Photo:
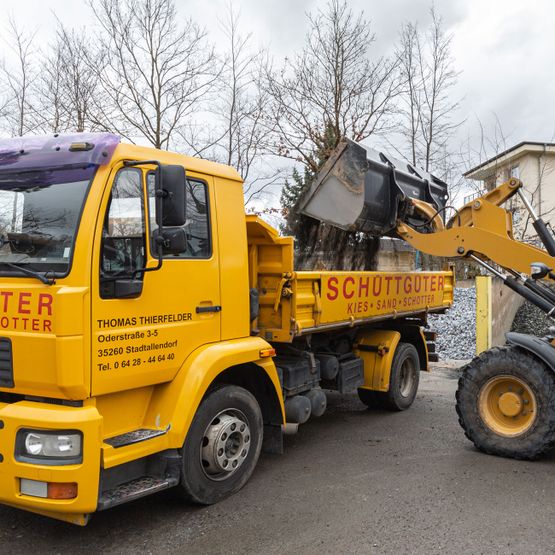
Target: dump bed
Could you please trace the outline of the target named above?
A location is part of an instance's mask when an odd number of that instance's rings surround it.
[[[276,231],[256,216],[247,216],[247,229],[249,250],[250,287],[258,292],[259,311],[251,326],[269,341],[288,342],[301,335],[345,327],[356,326],[389,319],[443,310],[451,306],[453,298],[454,277],[452,272],[323,271],[293,271],[293,239],[289,237],[279,237]]]

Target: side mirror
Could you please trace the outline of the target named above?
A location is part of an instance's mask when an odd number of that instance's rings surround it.
[[[187,250],[187,238],[185,230],[181,227],[174,227],[170,228],[163,228],[161,235],[158,229],[154,230],[153,235],[153,251],[156,251],[158,246],[161,245],[163,249],[163,253],[177,255],[181,254]]]
[[[156,174],[156,199],[157,205],[161,202],[161,206],[157,206],[156,214],[156,221],[159,226],[176,226],[176,227],[184,225],[186,220],[186,177],[185,170],[182,166],[176,165],[169,165],[159,164]]]
[[[122,278],[118,279],[105,281],[101,281],[100,288],[102,298],[107,298],[111,299],[115,298],[119,298],[123,299],[128,298],[136,298],[141,295],[143,287],[143,281],[138,279],[130,278]]]

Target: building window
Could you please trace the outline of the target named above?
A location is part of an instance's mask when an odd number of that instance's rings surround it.
[[[510,176],[508,177],[513,178],[520,179],[520,172],[519,165],[514,165],[516,166],[511,167],[510,172]]]

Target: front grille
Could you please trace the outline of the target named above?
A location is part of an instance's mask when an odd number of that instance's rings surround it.
[[[12,351],[12,344],[10,339],[6,338],[0,338],[0,387],[9,388],[14,388],[13,362]]]

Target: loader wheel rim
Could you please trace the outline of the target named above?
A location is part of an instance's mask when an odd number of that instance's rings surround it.
[[[220,481],[226,480],[240,469],[247,458],[251,443],[251,432],[249,427],[248,420],[242,412],[236,409],[226,409],[215,416],[207,427],[203,435],[201,446],[201,466],[206,476],[211,480]]]
[[[399,384],[399,392],[402,397],[406,398],[410,396],[413,391],[416,378],[416,367],[414,363],[410,358],[406,358],[403,362],[401,366]]]
[[[501,375],[490,379],[480,389],[478,401],[478,406],[481,419],[489,429],[500,436],[513,437],[526,433],[533,425],[537,417],[537,407],[536,396],[528,384],[520,378],[510,375]]]

